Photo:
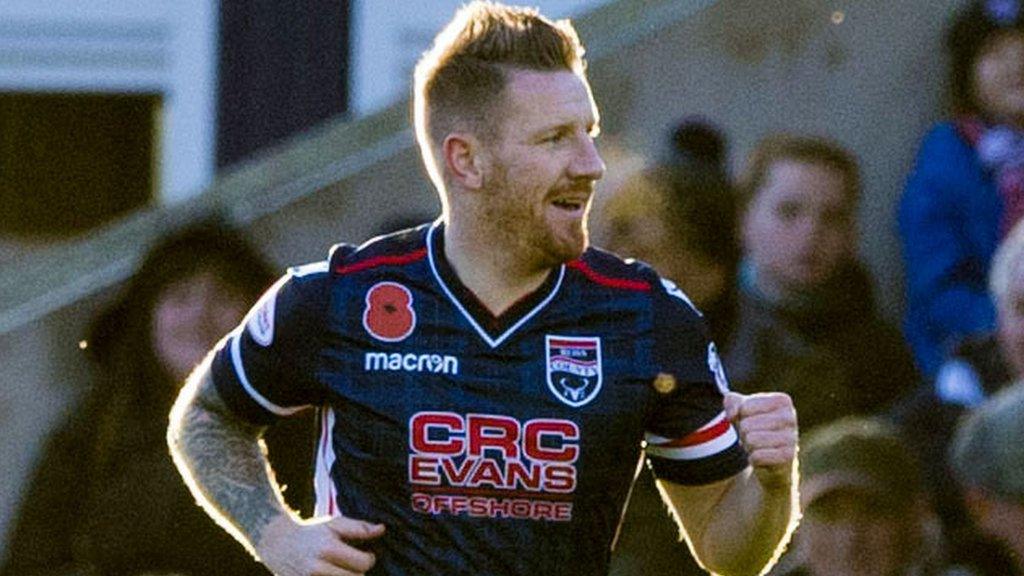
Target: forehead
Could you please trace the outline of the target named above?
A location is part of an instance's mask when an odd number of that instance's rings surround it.
[[[771,163],[759,193],[775,197],[797,195],[823,203],[843,203],[847,202],[844,174],[839,170],[821,163],[799,160],[781,159]]]
[[[1020,48],[1024,43],[1024,31],[1016,30],[1000,30],[986,39],[978,53],[978,57],[982,58],[994,54],[1007,50]]]
[[[539,71],[514,69],[509,72],[504,97],[506,124],[513,131],[536,131],[559,125],[579,123],[588,126],[598,123],[598,114],[589,85],[584,78],[570,71]]]
[[[219,275],[216,269],[208,267],[201,267],[181,276],[170,280],[159,290],[159,294],[182,296],[194,291],[202,290],[214,292],[215,297],[233,297],[241,290],[225,278]]]

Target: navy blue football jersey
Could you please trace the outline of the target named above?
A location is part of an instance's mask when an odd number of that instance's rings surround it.
[[[436,223],[353,246],[336,246],[327,262],[292,269],[258,302],[241,326],[224,340],[212,363],[215,386],[230,408],[249,421],[264,424],[310,406],[320,409],[321,436],[316,465],[317,513],[340,514],[386,525],[372,574],[519,575],[606,575],[612,542],[643,451],[658,477],[681,484],[703,484],[730,477],[746,467],[746,456],[721,408],[726,379],[699,315],[681,291],[646,267],[595,249],[553,270],[541,287],[496,318],[463,286],[443,255],[443,224]]]

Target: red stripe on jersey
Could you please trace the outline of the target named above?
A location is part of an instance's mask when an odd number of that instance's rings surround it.
[[[609,277],[599,273],[590,268],[587,264],[580,260],[573,260],[566,264],[568,267],[579,271],[592,281],[601,285],[621,289],[639,291],[650,291],[651,287],[649,282]]]
[[[335,273],[340,274],[344,274],[353,273],[376,267],[387,265],[403,265],[418,261],[427,256],[427,249],[423,248],[410,253],[398,255],[390,255],[373,257],[363,261],[344,266],[339,266],[335,268]]]
[[[698,430],[680,439],[673,440],[666,443],[656,445],[659,447],[685,447],[697,445],[705,443],[715,439],[727,432],[731,424],[729,420],[723,418],[721,421],[707,428]]]
[[[550,341],[550,345],[556,347],[566,347],[588,349],[595,349],[598,344],[594,341],[580,341],[566,340],[552,339]]]

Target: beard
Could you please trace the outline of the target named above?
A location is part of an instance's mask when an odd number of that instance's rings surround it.
[[[487,192],[488,197],[483,204],[483,220],[489,227],[495,245],[510,250],[530,268],[551,268],[580,257],[589,245],[589,236],[586,223],[589,212],[589,205],[579,220],[551,218],[551,210],[555,210],[547,199],[561,191],[557,189],[548,191],[542,195],[535,190],[523,189],[512,184],[503,166],[496,170]]]

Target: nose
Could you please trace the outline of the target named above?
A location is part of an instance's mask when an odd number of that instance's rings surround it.
[[[588,134],[583,136],[577,150],[577,154],[570,168],[571,176],[575,179],[587,179],[593,181],[599,180],[603,177],[606,168],[605,164],[598,151],[594,139]]]
[[[829,224],[826,220],[823,215],[815,213],[814,211],[809,211],[800,218],[797,224],[800,236],[811,242],[816,242],[823,232],[829,228]]]

